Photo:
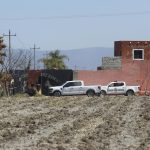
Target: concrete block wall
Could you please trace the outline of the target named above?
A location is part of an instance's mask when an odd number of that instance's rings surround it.
[[[103,57],[102,60],[102,64],[101,69],[120,69],[121,67],[121,61],[122,63],[121,57]]]

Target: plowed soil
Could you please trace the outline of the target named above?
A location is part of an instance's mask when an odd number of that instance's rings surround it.
[[[3,150],[65,150],[150,150],[150,97],[146,96],[134,96],[132,97],[120,96],[93,97],[81,96],[48,97],[47,97],[42,96],[40,97],[24,97],[20,98],[18,97],[0,98],[0,149]]]

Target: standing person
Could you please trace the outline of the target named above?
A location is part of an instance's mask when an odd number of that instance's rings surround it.
[[[50,81],[47,79],[45,83],[45,88],[46,94],[45,92],[46,96],[49,96],[49,93]]]

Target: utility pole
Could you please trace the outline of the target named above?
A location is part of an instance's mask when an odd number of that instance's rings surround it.
[[[11,34],[11,31],[9,29],[9,34],[8,35],[4,34],[2,35],[4,36],[8,36],[9,38],[9,73],[11,69],[11,38],[12,36],[16,36],[16,34]]]
[[[40,47],[36,47],[35,43],[33,48],[30,48],[34,50],[34,71],[35,69],[35,51],[36,49],[40,49]]]

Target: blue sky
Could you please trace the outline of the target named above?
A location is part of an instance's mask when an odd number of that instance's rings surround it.
[[[33,47],[34,43],[43,50],[51,50],[58,49],[65,50],[99,46],[102,47],[113,47],[114,41],[119,40],[150,40],[150,0],[84,0],[0,0],[1,7],[0,20],[0,32],[1,36],[3,33],[8,34],[9,28],[13,35],[15,32],[17,36],[12,38],[12,48],[28,48]],[[5,36],[5,43],[9,42],[8,41]]]

